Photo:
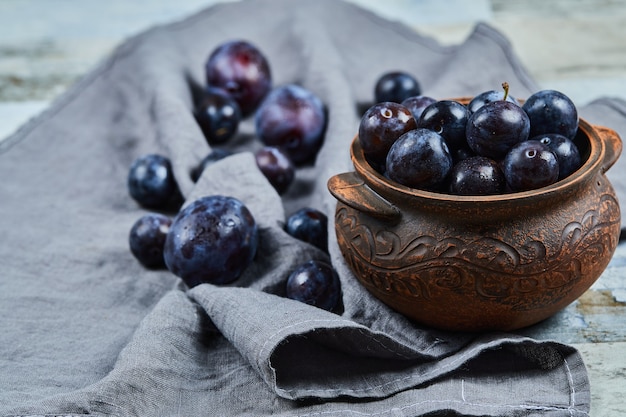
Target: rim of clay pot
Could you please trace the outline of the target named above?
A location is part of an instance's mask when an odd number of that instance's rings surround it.
[[[354,137],[350,150],[352,161],[356,172],[370,187],[383,196],[401,196],[424,200],[432,204],[434,203],[466,205],[496,204],[513,202],[518,203],[528,200],[534,203],[573,193],[585,186],[593,180],[605,161],[606,145],[593,126],[583,119],[579,119],[579,130],[574,141],[579,146],[583,160],[581,167],[568,176],[548,186],[526,191],[506,193],[494,195],[457,195],[430,191],[404,186],[385,177],[377,171],[367,162],[358,139],[358,135]]]

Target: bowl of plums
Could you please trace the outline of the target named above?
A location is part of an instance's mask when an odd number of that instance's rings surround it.
[[[508,331],[527,327],[547,319],[576,300],[601,276],[616,249],[620,233],[620,206],[614,190],[605,174],[621,155],[622,141],[613,129],[591,124],[580,117],[572,100],[557,90],[540,90],[522,100],[511,95],[507,83],[473,97],[436,99],[405,90],[407,74],[389,73],[376,83],[376,102],[364,112],[350,150],[354,171],[333,175],[328,182],[329,191],[336,198],[335,227],[339,248],[356,278],[379,300],[421,325],[451,331]]]

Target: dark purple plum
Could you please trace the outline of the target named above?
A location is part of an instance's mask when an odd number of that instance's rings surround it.
[[[417,128],[416,122],[409,109],[398,103],[392,102],[381,102],[372,106],[365,112],[360,121],[358,133],[359,142],[366,158],[371,165],[380,172],[384,172],[384,167],[388,151],[396,140],[403,134],[409,131]]]
[[[401,71],[391,71],[380,76],[375,85],[374,92],[375,103],[384,102],[393,102],[400,103],[409,97],[416,96],[421,94],[421,89],[419,83],[411,74]]]
[[[209,152],[202,160],[198,166],[194,168],[191,172],[191,178],[193,182],[197,182],[205,168],[212,164],[233,154],[233,152],[225,149],[217,148]]]
[[[496,160],[502,159],[515,144],[529,139],[530,121],[527,115],[519,105],[508,101],[499,100],[485,104],[471,115],[467,125],[466,137],[468,146],[478,155],[483,156]]]
[[[332,312],[338,307],[341,296],[341,286],[339,278],[332,265],[321,261],[311,260],[300,265],[293,270],[287,279],[286,288],[286,297],[295,300]]]
[[[316,209],[309,207],[305,207],[298,210],[289,216],[285,225],[285,231],[290,235],[298,239],[311,244],[328,253],[328,229],[327,231],[328,220],[327,216],[322,212]]]
[[[386,175],[392,180],[409,187],[421,189],[434,189],[442,183],[452,168],[453,160],[445,141],[441,135],[429,129],[418,128],[402,135],[393,145],[389,151],[386,161]]]
[[[267,146],[259,149],[255,152],[255,158],[257,166],[264,175],[280,195],[284,194],[292,183],[295,177],[295,168],[289,157],[279,148]]]
[[[509,152],[503,160],[502,167],[507,184],[512,191],[523,191],[536,189],[552,184],[558,180],[559,168],[557,157],[547,146],[540,142],[535,140],[526,140],[515,145]]]
[[[171,218],[162,214],[156,213],[149,213],[139,218],[132,226],[129,235],[129,243],[130,251],[139,262],[147,268],[165,268],[164,255],[164,247],[166,238],[172,222]]]
[[[554,133],[552,134],[545,134],[533,137],[532,140],[537,140],[549,147],[557,157],[559,164],[559,179],[562,179],[568,176],[579,168],[582,163],[580,153],[578,148],[573,141],[559,134]]]
[[[167,157],[156,154],[149,154],[138,157],[134,160],[130,167],[127,179],[127,187],[130,195],[136,202],[145,207],[154,208],[165,208],[178,194],[178,187],[173,172],[171,162]]]
[[[195,110],[194,115],[208,143],[213,144],[226,142],[236,134],[242,117],[239,106],[235,100],[222,90],[211,88],[205,91],[200,102]]]
[[[451,151],[454,163],[457,163],[464,159],[475,156],[477,155],[467,146],[454,150],[453,152]]]
[[[419,119],[425,108],[437,101],[436,99],[428,96],[416,95],[407,98],[400,103],[408,109],[412,114],[416,121]]]
[[[244,118],[253,113],[270,90],[272,86],[272,78],[269,64],[267,59],[261,51],[253,44],[244,40],[232,40],[219,45],[212,51],[205,64],[206,81],[208,86],[219,88],[225,91],[237,102]]]
[[[503,100],[511,102],[520,105],[519,101],[515,98],[503,90],[490,90],[481,93],[477,95],[469,102],[467,106],[470,113],[474,113],[481,107],[485,104],[495,101]]]
[[[506,183],[504,175],[497,162],[491,159],[480,156],[473,156],[464,159],[454,165],[450,174],[449,190],[451,194],[460,195],[493,195],[500,194],[504,191]]]
[[[573,140],[578,130],[578,115],[577,108],[569,97],[559,91],[553,90],[541,90],[531,95],[525,102],[522,107],[527,114],[530,120],[530,137],[550,133],[557,133]]]
[[[290,158],[296,166],[312,161],[322,145],[326,129],[327,119],[326,107],[319,97],[305,88],[294,84],[290,84],[273,89],[261,104],[256,113],[255,118],[256,132],[261,141],[267,146],[273,146],[281,148]]]
[[[212,195],[195,200],[181,210],[174,218],[164,245],[164,258],[166,266],[172,273],[181,278],[190,288],[203,283],[209,283],[218,285],[230,283],[238,279],[244,271],[252,262],[258,248],[258,227],[249,209],[239,200],[230,196]]]
[[[467,146],[466,141],[466,127],[470,114],[466,106],[456,101],[450,100],[441,100],[433,103],[425,108],[417,122],[418,127],[432,130],[441,135],[445,140],[450,150],[453,151]]]

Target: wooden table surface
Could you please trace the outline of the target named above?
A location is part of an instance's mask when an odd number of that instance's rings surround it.
[[[503,0],[428,0],[402,1],[351,0],[390,19],[402,21],[445,44],[460,43],[479,20],[489,23],[510,39],[517,55],[542,87],[560,90],[571,97],[577,105],[583,105],[595,98],[606,96],[626,98],[626,0],[585,0],[567,1],[523,0],[514,2]],[[1,0],[0,5],[0,141],[27,120],[43,110],[72,83],[110,53],[123,40],[155,24],[165,23],[185,17],[211,4],[211,0],[160,0],[129,2],[122,0]],[[542,324],[544,336],[575,345],[583,355],[589,372],[592,394],[592,417],[615,417],[626,412],[626,243],[621,243],[605,273],[583,296],[554,318]]]

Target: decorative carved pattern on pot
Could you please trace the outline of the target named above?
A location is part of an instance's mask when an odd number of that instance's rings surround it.
[[[603,265],[597,265],[613,253],[617,244],[616,236],[606,233],[606,227],[619,228],[619,204],[612,195],[603,195],[602,200],[603,211],[593,210],[586,212],[581,220],[568,223],[561,233],[561,244],[550,252],[541,241],[533,239],[517,247],[510,243],[493,238],[474,237],[470,240],[454,237],[438,238],[428,235],[422,235],[405,240],[394,231],[385,229],[373,230],[370,218],[364,224],[358,213],[345,206],[337,210],[335,219],[340,246],[350,248],[343,253],[366,286],[395,293],[401,297],[432,299],[434,294],[441,296],[442,292],[462,290],[465,294],[474,293],[476,297],[488,298],[520,310],[531,309],[542,303],[543,295],[549,295],[547,302],[551,302],[557,297],[567,293],[588,272]],[[504,271],[510,275],[505,281],[502,276]],[[531,300],[527,300],[529,295],[534,295]]]

